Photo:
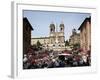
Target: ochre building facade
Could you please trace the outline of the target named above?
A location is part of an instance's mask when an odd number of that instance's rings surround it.
[[[80,32],[80,44],[81,48],[85,51],[91,50],[91,17],[87,18],[83,21],[83,22],[79,28]]]

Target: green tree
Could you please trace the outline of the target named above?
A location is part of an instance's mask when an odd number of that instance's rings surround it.
[[[77,43],[73,45],[73,48],[80,48],[80,44],[78,43]]]
[[[37,44],[37,46],[38,48],[42,46],[42,45],[39,41],[38,39]]]
[[[65,46],[69,46],[69,43],[67,39],[65,42]]]

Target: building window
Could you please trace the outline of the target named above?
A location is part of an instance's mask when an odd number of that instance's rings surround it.
[[[61,30],[62,32],[62,27]]]
[[[53,32],[53,29],[51,27],[51,32]]]

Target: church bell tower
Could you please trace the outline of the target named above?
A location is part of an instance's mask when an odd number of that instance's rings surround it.
[[[50,33],[56,32],[55,31],[55,24],[52,22],[50,25]]]
[[[60,32],[64,32],[64,24],[62,22],[60,25]]]
[[[64,35],[64,26],[63,22],[62,22],[59,27],[60,29],[60,36],[59,37],[60,43],[64,43],[65,38]]]

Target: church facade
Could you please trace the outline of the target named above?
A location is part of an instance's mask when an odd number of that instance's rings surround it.
[[[45,49],[47,49],[57,51],[61,51],[65,50],[65,44],[64,40],[65,42],[64,29],[65,27],[63,23],[62,23],[58,26],[53,23],[52,22],[49,26],[50,32],[49,31],[49,36],[47,37],[43,37],[31,38],[31,45],[37,44],[37,41],[39,41]],[[59,31],[58,29],[59,27]]]

